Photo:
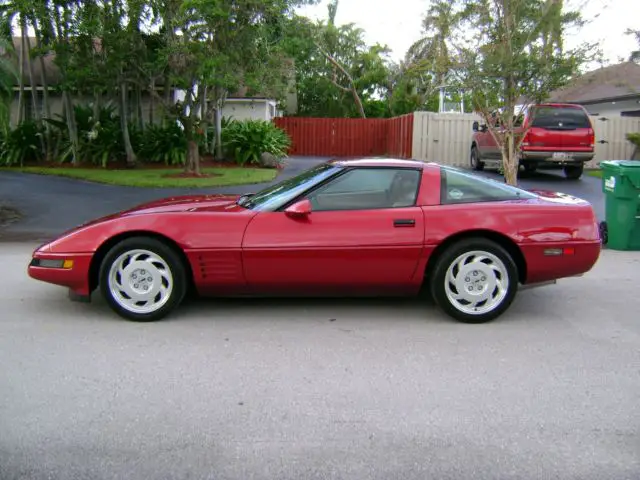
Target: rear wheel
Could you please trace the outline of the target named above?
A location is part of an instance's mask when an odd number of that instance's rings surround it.
[[[573,180],[579,179],[582,175],[583,174],[584,166],[582,165],[578,165],[580,166],[566,166],[564,167],[564,171],[566,178]]]
[[[135,237],[124,240],[113,247],[104,258],[100,270],[100,286],[102,294],[111,308],[124,319],[135,321],[155,321],[163,318],[182,302],[187,289],[187,279],[185,266],[176,252],[160,240],[146,237]]]
[[[450,316],[464,323],[483,323],[495,319],[507,310],[515,297],[518,286],[518,273],[516,264],[507,251],[497,243],[484,238],[473,238],[460,241],[448,248],[437,260],[431,279],[431,293],[437,304]]]
[[[478,171],[482,171],[484,168],[484,163],[481,161],[479,151],[477,147],[473,146],[471,150],[470,159],[470,164],[472,169]]]

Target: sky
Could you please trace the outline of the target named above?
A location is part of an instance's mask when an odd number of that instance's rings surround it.
[[[421,36],[421,24],[423,15],[427,11],[430,0],[339,0],[336,24],[354,23],[365,30],[367,42],[371,44],[376,42],[388,45],[392,50],[392,59],[397,60],[402,59],[409,46]],[[579,32],[572,32],[571,36],[567,36],[567,46],[571,47],[585,41],[600,43],[606,63],[617,63],[620,57],[628,59],[630,52],[639,48],[632,37],[623,33],[628,28],[640,29],[640,0],[564,0],[572,8],[578,7],[589,24]],[[313,18],[327,18],[327,8],[328,0],[321,0],[318,5],[303,7],[299,9],[300,14]]]

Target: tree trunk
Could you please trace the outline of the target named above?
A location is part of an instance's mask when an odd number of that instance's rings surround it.
[[[27,60],[29,78],[31,87],[31,95],[33,115],[39,130],[42,131],[42,118],[41,111],[38,104],[38,90],[36,86],[36,80],[31,59],[31,43],[27,34],[26,37],[26,49],[25,56]],[[39,138],[42,157],[40,158],[46,158],[46,151],[47,151],[45,138],[41,135]],[[27,31],[27,26],[26,21],[23,21],[22,27]]]
[[[207,102],[208,90],[205,84],[201,85],[202,91],[200,109],[201,126],[203,133],[203,144],[205,148],[205,153],[209,154],[211,151],[209,150],[208,133],[208,100]]]
[[[39,52],[38,59],[40,66],[40,74],[43,91],[44,118],[51,119],[51,109],[49,101],[48,82],[45,65],[44,56],[42,50],[42,41],[39,23],[34,19],[33,24],[35,32],[36,46]],[[53,159],[55,153],[52,147],[51,129],[49,124],[45,122],[45,136],[44,140],[45,144],[45,159],[47,162]]]
[[[42,46],[41,33],[40,33],[38,24],[34,20],[34,24],[36,43],[36,47],[40,52],[38,56],[39,63],[40,65],[41,81],[43,89],[43,102],[44,106],[45,118],[51,118],[51,110],[49,100],[48,84],[48,80],[43,53],[41,52]]]
[[[29,79],[31,87],[31,99],[33,112],[33,116],[38,126],[41,126],[42,120],[38,106],[37,91],[36,81],[30,54],[31,46],[29,37],[26,34],[25,39],[25,48],[26,46],[25,56],[27,63]],[[26,31],[28,27],[24,21],[21,27]]]
[[[137,120],[139,129],[142,130],[144,129],[144,122],[142,106],[142,92],[140,87],[136,87],[135,91],[136,93]]]
[[[126,156],[126,163],[129,168],[135,167],[137,160],[135,153],[131,144],[128,121],[127,102],[127,84],[124,82],[120,82],[120,98],[119,105],[121,126]]]
[[[214,112],[215,118],[215,159],[219,161],[223,160],[223,153],[221,136],[222,134],[222,121],[221,102],[222,101],[218,100],[218,105]]]
[[[63,90],[63,103],[72,150],[72,165],[77,166],[80,164],[79,151],[79,141],[75,113],[71,96],[67,90]]]
[[[503,156],[503,166],[506,183],[510,185],[517,186],[519,163],[518,153],[514,136],[512,132],[506,132],[505,135],[503,148],[502,152]]]
[[[155,79],[151,81],[151,92],[149,100],[149,124],[152,125],[154,124],[154,119],[155,99]]]
[[[20,124],[24,118],[25,101],[24,97],[25,97],[24,73],[25,73],[24,67],[26,48],[26,43],[25,38],[26,32],[26,28],[23,28],[21,32],[21,46],[19,58],[20,65],[19,66],[19,85],[18,108],[17,116],[16,120],[16,124]]]
[[[200,175],[199,154],[199,150],[198,145],[196,139],[190,138],[187,142],[187,152],[185,170],[188,173],[192,173],[196,175]]]

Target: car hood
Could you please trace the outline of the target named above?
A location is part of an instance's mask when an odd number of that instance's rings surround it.
[[[210,212],[215,211],[227,211],[236,207],[236,202],[241,195],[229,195],[218,194],[214,195],[196,195],[169,197],[148,202],[123,211],[116,215],[127,215],[157,213],[174,212],[201,211],[205,210]]]
[[[177,212],[196,212],[200,211],[215,212],[221,212],[233,210],[242,210],[244,209],[236,204],[237,199],[242,195],[199,195],[168,197],[144,203],[122,211],[97,218],[76,226],[68,230],[55,238],[61,238],[84,228],[120,218],[133,215],[164,213]]]

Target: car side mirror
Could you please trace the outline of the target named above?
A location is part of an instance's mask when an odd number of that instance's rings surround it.
[[[312,208],[311,202],[307,199],[303,199],[291,205],[284,210],[286,215],[292,218],[303,218],[311,214]]]
[[[473,131],[478,132],[480,128],[479,123],[478,121],[474,121],[472,125],[472,127]]]

